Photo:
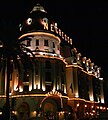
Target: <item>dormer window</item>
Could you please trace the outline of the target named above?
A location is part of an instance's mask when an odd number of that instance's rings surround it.
[[[48,46],[48,40],[44,40],[44,46]]]

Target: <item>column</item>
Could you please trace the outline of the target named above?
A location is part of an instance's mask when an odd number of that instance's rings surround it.
[[[74,87],[74,91],[75,97],[79,97],[78,86],[78,73],[77,75],[78,68],[77,67],[73,67],[73,79]]]
[[[92,76],[90,75],[88,76],[89,84],[89,95],[90,101],[94,101],[93,92],[93,85],[92,81],[93,83]]]
[[[41,62],[40,65],[41,72],[40,73],[40,81],[42,90],[45,91],[45,72],[46,74],[45,65],[45,60],[41,60],[43,61],[39,61]]]
[[[12,83],[13,85],[12,89],[13,93],[15,91],[17,91],[18,87],[18,70],[14,68],[12,75]]]
[[[4,76],[5,78],[4,72],[3,68],[4,69],[3,67],[0,72],[0,94],[4,94],[4,89],[5,91],[4,86],[5,88],[5,83]]]
[[[51,72],[52,71],[51,73],[52,77],[51,78],[53,81],[53,90],[57,90],[57,81],[55,75],[55,70],[56,72],[55,66],[55,62],[53,61],[51,61],[51,66],[52,64],[51,70],[52,68]]]
[[[35,72],[36,67],[35,69],[35,63],[33,66],[33,89],[36,89],[36,80],[35,82],[36,78],[35,79],[36,75],[35,74],[36,70]]]
[[[100,80],[100,85],[101,89],[100,87],[101,91],[100,89],[100,95],[101,103],[104,103],[104,97],[103,84],[103,79]]]
[[[66,70],[66,87],[67,93],[69,97],[73,97],[73,91],[74,93],[73,88],[73,72],[72,65],[71,67],[67,67]]]
[[[33,78],[32,73],[33,75],[32,71],[33,67],[32,69],[32,64],[30,68],[29,66],[29,90],[30,92],[33,88]]]

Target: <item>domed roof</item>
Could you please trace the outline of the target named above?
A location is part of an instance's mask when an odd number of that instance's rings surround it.
[[[51,24],[51,19],[50,21],[47,13],[43,7],[39,4],[38,4],[35,6],[34,7],[30,13],[25,19],[23,23],[19,25],[21,33],[22,34],[35,31],[44,30],[45,30],[45,26],[47,31],[48,27],[48,25]]]
[[[37,11],[46,12],[44,8],[43,9],[43,5],[42,7],[39,3],[35,6],[34,7],[31,12],[31,13]]]

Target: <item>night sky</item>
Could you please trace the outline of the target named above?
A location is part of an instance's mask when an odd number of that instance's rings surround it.
[[[25,17],[31,11],[33,7],[36,3],[40,3],[54,20],[54,21],[58,23],[58,27],[65,33],[73,39],[73,43],[76,48],[77,48],[78,52],[81,52],[82,56],[86,56],[87,58],[91,58],[91,61],[95,63],[97,66],[101,67],[103,75],[105,85],[104,87],[106,92],[105,96],[106,94],[108,96],[107,90],[108,92],[108,73],[108,23],[108,3],[100,1],[102,2],[96,2],[98,3],[90,2],[77,2],[69,0],[66,1],[62,0],[28,0],[30,1],[24,0],[11,0],[7,2],[6,0],[1,0],[0,7],[0,39],[2,40],[9,41],[10,45],[19,35],[19,29],[18,27]]]

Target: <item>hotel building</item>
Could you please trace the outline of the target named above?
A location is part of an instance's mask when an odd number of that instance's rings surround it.
[[[107,110],[104,106],[103,78],[101,75],[101,68],[97,66],[93,63],[91,59],[81,55],[81,54],[73,45],[72,38],[66,35],[62,30],[58,28],[57,23],[52,20],[44,9],[40,4],[36,4],[28,16],[26,16],[24,21],[19,25],[20,31],[20,35],[18,39],[18,43],[24,46],[33,53],[31,55],[29,52],[30,59],[29,63],[27,59],[23,60],[20,56],[16,59],[18,60],[17,65],[14,61],[11,63],[13,68],[11,71],[10,88],[10,101],[11,111],[12,116],[16,116],[18,120],[26,120],[30,119],[31,120],[36,119],[43,118],[43,120],[47,119],[58,120],[68,120],[80,118],[94,117],[98,116],[100,110]],[[5,103],[6,95],[6,70],[2,67],[3,63],[3,59],[1,59],[0,78],[0,106],[1,110],[0,114],[2,114],[2,110]]]

